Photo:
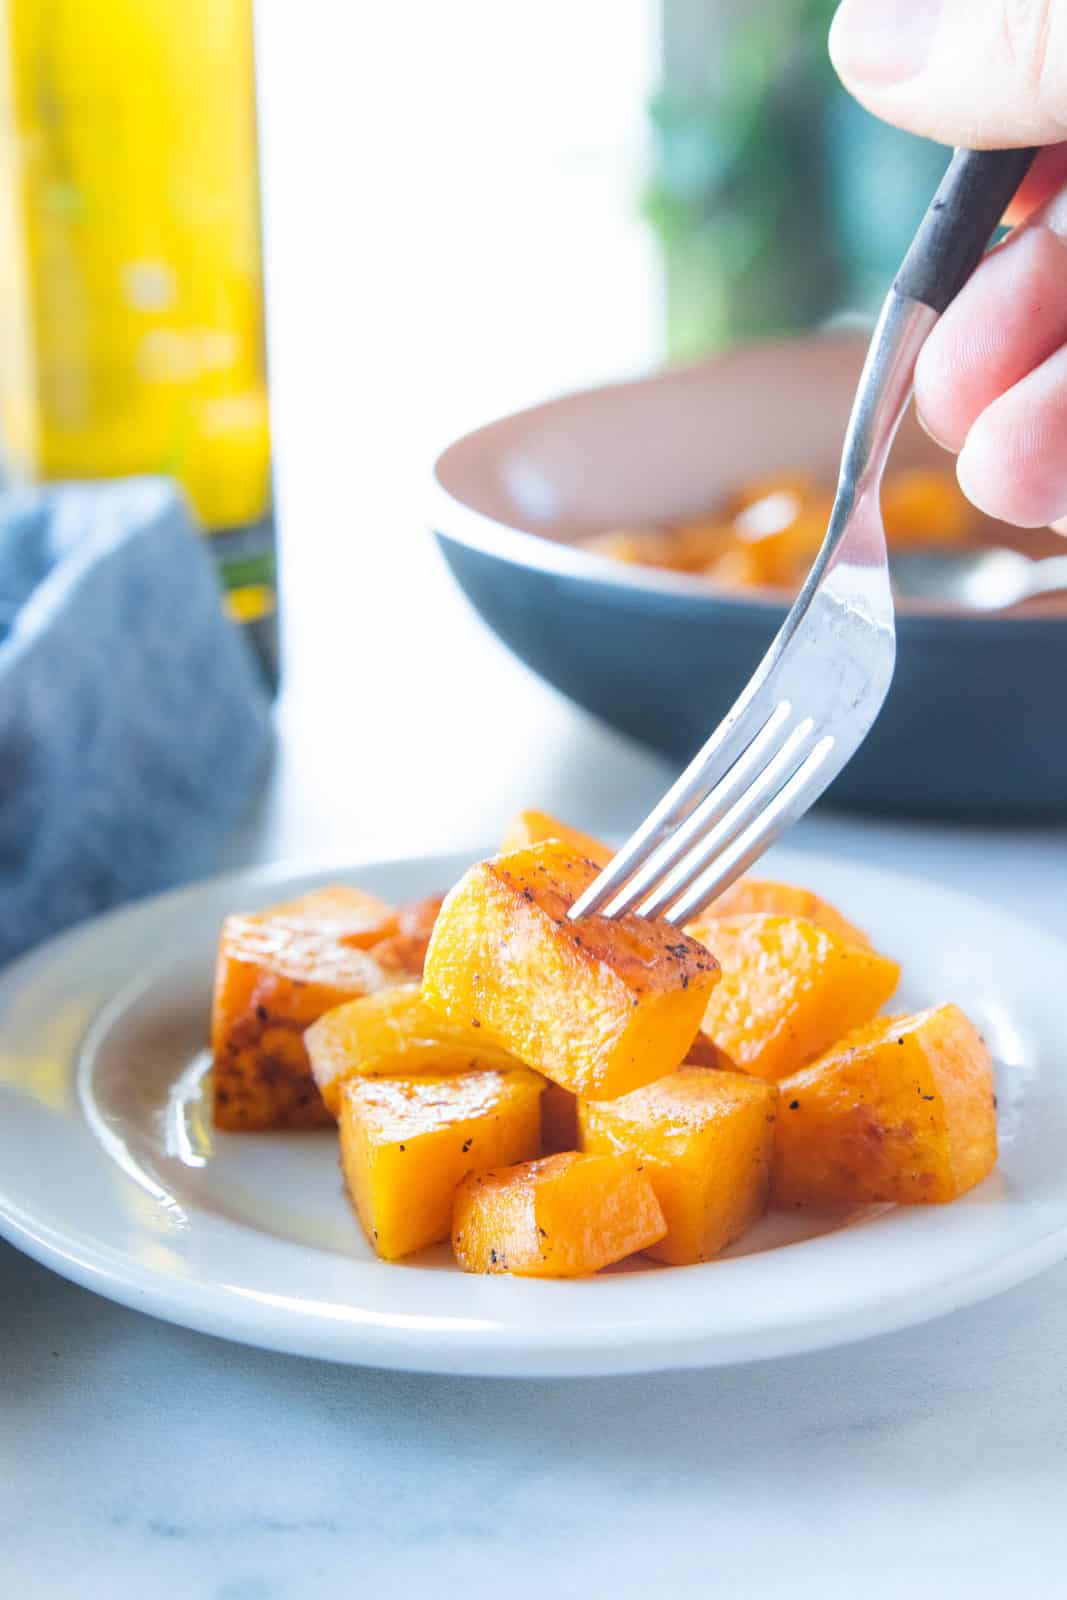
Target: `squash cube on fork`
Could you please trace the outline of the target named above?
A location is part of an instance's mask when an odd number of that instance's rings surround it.
[[[629,915],[613,920],[598,915],[571,921],[568,910],[596,876],[597,866],[559,841],[549,841],[475,865],[447,896],[437,920],[426,961],[422,996],[453,1022],[474,1028],[564,1088],[594,1098],[611,1098],[666,1075],[680,1065],[692,1045],[719,973],[717,961],[703,945],[664,921]]]

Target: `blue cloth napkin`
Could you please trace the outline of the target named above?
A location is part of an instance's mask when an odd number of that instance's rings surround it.
[[[268,758],[271,725],[269,696],[247,643],[222,613],[214,566],[176,488],[164,480],[141,478],[108,483],[35,488],[0,494],[0,963],[60,928],[129,897],[157,890],[210,870],[223,839],[245,811]]]

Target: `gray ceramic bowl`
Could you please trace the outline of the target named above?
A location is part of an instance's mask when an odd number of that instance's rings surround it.
[[[692,369],[575,394],[492,423],[454,443],[435,463],[434,531],[457,579],[490,628],[533,670],[588,710],[681,763],[691,756],[735,699],[785,615],[787,600],[774,594],[738,595],[699,578],[626,566],[574,547],[574,539],[603,529],[672,521],[707,511],[747,479],[800,467],[832,479],[864,348],[854,339],[820,337],[741,349]],[[866,742],[830,791],[837,802],[884,812],[982,817],[1067,815],[1067,611],[992,617],[909,605],[900,609],[898,666],[887,704]],[[893,454],[897,465],[947,460],[909,417]]]

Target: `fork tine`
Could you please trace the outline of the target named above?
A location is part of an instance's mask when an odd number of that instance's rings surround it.
[[[818,798],[866,737],[888,693],[895,664],[895,617],[878,495],[884,464],[911,394],[916,360],[939,312],[894,288],[887,298],[870,344],[846,431],[837,488],[825,539],[797,597],[735,705],[679,779],[607,866],[570,908],[570,918],[636,904],[643,913],[658,908],[673,923],[682,924],[709,903]],[[755,772],[771,741],[766,706],[796,705],[806,721],[761,768],[752,783],[736,798],[742,777]],[[816,731],[819,739],[787,777],[787,768]],[[766,800],[766,809],[752,816],[755,801]],[[684,828],[680,843],[668,837]]]
[[[766,803],[770,801],[802,763],[806,753],[805,748],[815,727],[812,718],[806,718],[792,730],[736,801],[710,826],[704,830],[693,846],[638,908],[640,916],[655,916],[673,903],[714,856],[720,855],[755,819]]]
[[[709,905],[757,859],[774,840],[804,812],[825,786],[819,770],[837,743],[832,735],[825,735],[813,748],[799,767],[771,800],[724,851],[698,844],[693,854],[710,863],[681,896],[663,914],[666,920],[677,926],[684,926]]]
[[[772,755],[778,732],[793,709],[788,701],[780,701],[756,735],[721,779],[667,838],[655,846],[624,887],[608,904],[603,914],[615,918],[632,909],[649,894],[655,891],[669,871],[688,851],[692,842],[706,834],[709,828],[727,811],[753,771],[758,774],[769,745]]]
[[[759,735],[767,719],[757,722],[752,714],[756,693],[761,684],[757,673],[714,732],[666,794],[588,889],[575,902],[567,915],[572,919],[598,912],[619,892],[650,854],[687,819],[734,763],[725,758],[737,739],[743,739],[745,748]]]

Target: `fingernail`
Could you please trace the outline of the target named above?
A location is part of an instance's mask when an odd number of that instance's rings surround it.
[[[847,84],[862,82],[888,84],[914,77],[927,61],[944,0],[843,0],[833,20],[829,42],[830,53],[837,70]]]

